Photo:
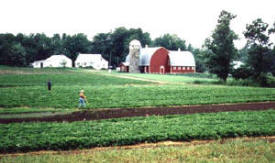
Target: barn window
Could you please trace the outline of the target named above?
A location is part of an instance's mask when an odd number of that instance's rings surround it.
[[[192,70],[194,70],[194,67],[192,67]]]
[[[183,71],[184,70],[187,68],[183,67]]]
[[[176,67],[173,67],[173,70],[176,70]]]
[[[178,67],[178,70],[181,70],[181,67]]]
[[[187,67],[187,70],[189,70],[189,67]]]

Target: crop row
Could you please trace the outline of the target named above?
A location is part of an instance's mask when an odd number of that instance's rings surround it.
[[[244,102],[261,101],[271,101],[275,99],[275,89],[244,87],[233,87],[211,86],[175,85],[166,85],[128,86],[72,86],[55,86],[50,92],[44,87],[39,86],[27,87],[0,88],[0,107],[20,107],[24,106],[35,107],[73,108],[77,107],[78,101],[78,94],[80,89],[84,89],[88,100],[88,108],[115,108],[119,107],[124,108],[150,106],[161,106],[184,105],[207,104],[230,103]]]
[[[22,123],[0,124],[0,152],[4,152],[27,151],[47,149],[57,150],[74,149],[87,148],[101,146],[109,146],[134,144],[144,142],[154,142],[168,140],[180,141],[181,140],[204,139],[214,139],[226,137],[246,136],[275,135],[275,110],[268,110],[266,111],[227,112],[202,114],[180,115],[141,117],[115,119],[96,121],[84,121],[68,123],[49,123],[45,122],[37,123]]]

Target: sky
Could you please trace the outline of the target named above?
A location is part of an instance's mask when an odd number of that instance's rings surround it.
[[[221,11],[225,10],[238,16],[231,22],[231,27],[234,32],[238,34],[239,40],[235,42],[237,48],[243,47],[246,41],[243,35],[246,25],[251,23],[254,19],[261,18],[271,26],[275,21],[275,0],[135,0],[137,1],[129,0],[0,0],[0,33],[11,33],[15,34],[20,33],[28,34],[33,33],[44,33],[50,37],[55,33],[65,33],[70,34],[83,33],[87,35],[90,40],[98,33],[107,33],[115,30],[115,28],[123,26],[127,28],[140,28],[145,32],[150,33],[151,38],[154,39],[168,33],[177,35],[195,47],[200,48],[207,37],[210,37],[217,24],[218,17]]]

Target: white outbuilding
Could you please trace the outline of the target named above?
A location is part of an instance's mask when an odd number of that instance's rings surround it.
[[[108,69],[108,61],[105,60],[101,55],[102,54],[79,54],[75,62],[75,66],[78,67],[91,67],[98,70],[103,69]]]
[[[32,65],[34,68],[38,68],[51,67],[72,67],[72,60],[66,56],[64,55],[52,55],[52,56],[44,60],[41,60],[33,62]]]

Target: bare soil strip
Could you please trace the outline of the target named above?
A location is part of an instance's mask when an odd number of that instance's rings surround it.
[[[47,116],[48,117],[20,118],[0,119],[0,123],[5,124],[17,122],[68,122],[88,120],[96,120],[116,118],[129,117],[143,116],[160,115],[184,114],[204,113],[208,113],[223,112],[232,111],[259,110],[275,109],[275,102],[256,102],[252,103],[248,103],[228,104],[203,105],[190,106],[170,107],[146,108],[129,108],[125,109],[119,108],[114,109],[96,110],[89,110],[74,112],[70,114],[61,115]]]
[[[260,136],[258,137],[247,137],[229,138],[225,138],[217,140],[202,140],[182,141],[165,141],[154,143],[142,143],[134,145],[115,146],[107,147],[98,147],[87,149],[80,149],[64,151],[43,150],[23,153],[10,153],[0,154],[0,158],[3,157],[13,157],[27,155],[46,155],[44,154],[51,155],[64,155],[77,154],[81,154],[90,153],[98,151],[119,150],[141,149],[147,148],[168,147],[174,147],[187,146],[200,145],[212,143],[224,144],[225,143],[240,140],[246,142],[253,142],[261,140],[266,142],[273,143],[275,142],[275,136]]]

